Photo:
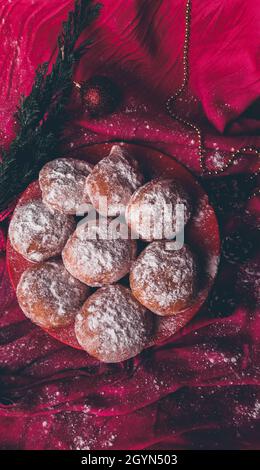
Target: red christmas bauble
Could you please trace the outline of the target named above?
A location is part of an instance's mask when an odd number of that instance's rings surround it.
[[[91,117],[100,117],[113,112],[119,104],[121,100],[121,93],[119,87],[109,78],[105,76],[96,76],[91,79],[85,82],[84,83],[81,88],[81,94],[83,105],[89,113]]]

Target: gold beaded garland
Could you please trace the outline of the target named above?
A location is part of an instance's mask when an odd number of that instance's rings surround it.
[[[208,170],[206,163],[206,158],[204,154],[203,141],[201,130],[198,126],[175,113],[172,109],[172,103],[184,92],[189,80],[189,57],[191,22],[192,0],[187,0],[185,12],[185,34],[183,50],[183,79],[181,85],[177,91],[169,97],[166,103],[166,108],[169,115],[174,119],[195,131],[197,135],[199,159],[202,172],[208,176],[216,176],[224,172],[244,153],[255,153],[260,159],[260,149],[253,146],[245,146],[233,152],[227,162],[218,170]],[[252,179],[260,175],[260,168],[249,177]],[[251,197],[256,196],[260,194],[260,188],[250,196]]]

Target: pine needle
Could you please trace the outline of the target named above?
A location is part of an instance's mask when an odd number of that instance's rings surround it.
[[[77,42],[81,34],[99,15],[101,4],[96,4],[91,0],[76,0],[74,11],[69,13],[67,21],[63,23],[62,32],[58,38],[58,55],[50,73],[48,73],[49,63],[44,63],[37,69],[35,78],[30,95],[22,98],[20,105],[15,116],[19,126],[18,134],[11,144],[8,152],[4,152],[3,161],[0,165],[0,212],[6,209],[13,199],[25,189],[37,176],[39,171],[46,162],[58,156],[58,148],[65,123],[65,112],[72,90],[74,65],[83,55],[91,43],[88,39],[76,47]]]

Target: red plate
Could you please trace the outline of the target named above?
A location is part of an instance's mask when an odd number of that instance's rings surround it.
[[[139,161],[146,179],[149,179],[160,176],[174,177],[184,184],[192,198],[194,206],[194,216],[185,229],[185,240],[198,255],[202,266],[201,285],[197,299],[189,309],[171,317],[162,317],[156,316],[156,332],[149,346],[162,343],[190,321],[193,316],[198,312],[208,295],[217,272],[220,252],[220,241],[218,224],[214,210],[209,203],[208,196],[191,173],[174,159],[154,149],[138,145],[122,143],[122,145],[129,150],[134,157]],[[15,290],[23,271],[34,264],[26,260],[12,248],[8,239],[7,246],[7,265],[12,284]],[[91,146],[83,149],[74,156],[94,164],[108,154],[113,144],[109,143]],[[66,344],[78,349],[82,349],[78,343],[74,331],[73,323],[70,327],[46,330],[53,337]],[[19,200],[19,204],[38,197],[40,193],[38,182],[34,182],[28,187]]]

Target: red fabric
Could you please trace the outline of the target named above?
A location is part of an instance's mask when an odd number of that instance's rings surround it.
[[[228,172],[240,174],[204,181],[219,216],[223,240],[223,257],[218,278],[210,298],[198,316],[166,346],[151,350],[124,364],[102,365],[83,353],[62,345],[26,320],[18,307],[6,273],[4,251],[7,222],[2,223],[0,235],[0,279],[1,285],[0,312],[0,362],[1,372],[0,411],[0,440],[2,449],[106,449],[259,448],[260,414],[259,369],[259,346],[260,324],[258,305],[260,300],[259,255],[259,222],[260,202],[255,198],[248,201],[248,195],[257,181],[249,181],[246,175],[256,169],[256,158],[248,154]],[[103,8],[99,19],[88,33],[94,38],[94,43],[76,70],[76,80],[86,79],[95,73],[108,74],[119,84],[124,92],[123,102],[117,112],[105,119],[91,120],[73,107],[71,123],[66,132],[66,152],[88,143],[120,139],[147,143],[167,151],[200,175],[195,133],[166,116],[164,104],[166,98],[178,88],[182,79],[182,52],[184,33],[185,0],[103,0]],[[260,61],[260,6],[253,0],[193,0],[190,57],[190,79],[188,91],[176,105],[179,114],[198,123],[202,129],[209,162],[217,163],[219,154],[229,156],[231,151],[245,145],[260,146],[259,129]],[[56,38],[63,20],[73,5],[72,0],[0,0],[0,146],[7,148],[15,133],[13,115],[21,93],[29,94],[37,64],[55,56]]]

